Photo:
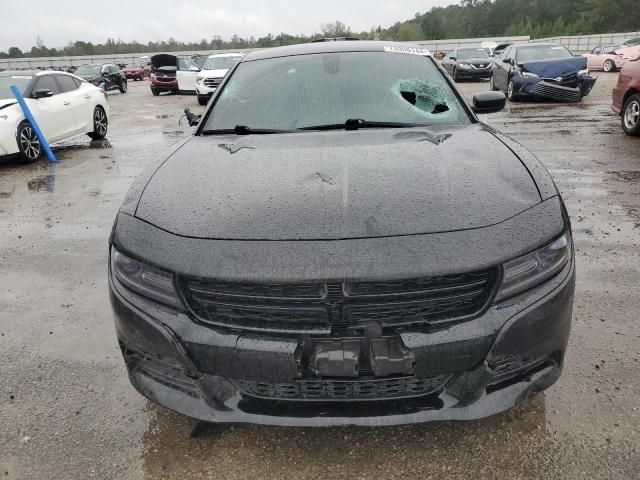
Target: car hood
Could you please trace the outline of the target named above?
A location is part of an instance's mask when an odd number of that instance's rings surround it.
[[[475,125],[434,130],[419,129],[367,130],[344,132],[315,132],[265,136],[198,136],[187,141],[157,170],[145,188],[137,206],[135,217],[171,233],[196,238],[250,240],[328,240],[401,236],[481,228],[502,222],[541,202],[539,192],[528,171],[517,157],[484,126]]]
[[[102,79],[102,77],[101,75],[91,74],[82,74],[78,75],[75,75],[87,81],[91,81],[95,80]]]
[[[587,58],[580,56],[570,58],[521,63],[520,65],[527,71],[536,74],[543,78],[549,78],[564,77],[584,69],[587,67]]]
[[[13,99],[0,99],[0,110],[2,110],[11,106],[17,104],[17,100]]]
[[[479,58],[463,59],[458,59],[458,63],[480,64],[486,64],[487,66],[491,64],[493,59],[484,57],[477,57]]]
[[[215,70],[202,70],[198,75],[199,78],[222,78],[226,75],[229,70],[230,69],[219,69]]]

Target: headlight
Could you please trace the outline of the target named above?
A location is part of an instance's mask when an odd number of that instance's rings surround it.
[[[197,78],[196,83],[202,85],[204,80],[203,78]]]
[[[116,280],[125,287],[141,295],[166,305],[174,307],[182,307],[182,303],[179,298],[175,288],[174,275],[147,265],[126,256],[112,246],[110,258],[111,266],[111,271]]]
[[[549,245],[537,251],[509,262],[503,265],[503,277],[500,289],[496,298],[496,302],[501,301],[530,289],[550,279],[561,271],[572,258],[572,239],[568,232]]]
[[[539,75],[529,72],[524,71],[520,71],[521,76],[524,78],[540,78]]]
[[[578,76],[589,75],[589,68],[578,71]]]
[[[466,69],[470,69],[471,67],[472,66],[466,63],[460,63],[459,66],[459,68]]]

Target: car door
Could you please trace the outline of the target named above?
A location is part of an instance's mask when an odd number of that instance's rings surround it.
[[[55,77],[60,87],[61,93],[69,97],[74,115],[76,127],[76,132],[87,132],[93,129],[91,124],[93,116],[93,103],[91,95],[85,90],[80,88],[81,82],[68,75],[58,74]]]
[[[112,82],[114,86],[115,87],[119,88],[122,84],[123,80],[120,68],[118,66],[112,65],[110,67]]]
[[[600,47],[595,47],[591,53],[587,55],[587,64],[588,68],[596,68],[601,66],[602,65],[598,65],[600,59],[599,56],[600,56],[602,52],[602,48]]]
[[[188,59],[180,57],[177,58],[177,73],[178,89],[181,91],[191,92],[196,90],[196,84],[197,76],[200,70],[195,63]]]
[[[508,78],[508,74],[507,69],[508,65],[504,63],[504,59],[509,58],[507,57],[508,53],[513,49],[509,46],[503,50],[500,55],[495,58],[493,68],[494,83],[495,87],[506,92],[507,88]]]
[[[73,134],[77,129],[70,95],[61,93],[60,88],[53,75],[43,75],[38,77],[31,95],[32,100],[29,103],[31,110],[43,132],[49,142],[55,142]],[[35,91],[45,89],[52,91],[53,96],[44,98],[35,99]]]
[[[443,60],[443,66],[447,72],[451,75],[452,75],[453,70],[453,66],[455,63],[454,59],[456,55],[456,51],[454,50],[449,52],[445,55],[445,56]]]

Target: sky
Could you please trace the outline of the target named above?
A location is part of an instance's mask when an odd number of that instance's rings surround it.
[[[261,37],[269,33],[311,34],[320,30],[320,25],[338,20],[344,22],[357,33],[379,25],[387,27],[399,21],[411,18],[418,12],[423,13],[436,6],[458,3],[459,0],[327,0],[311,2],[298,0],[49,0],[28,0],[28,9],[20,1],[0,0],[0,14],[2,26],[0,30],[0,51],[5,51],[11,46],[17,46],[23,50],[30,50],[39,35],[47,47],[62,47],[70,41],[79,40],[102,44],[108,38],[145,43],[173,38],[183,41],[199,41],[204,38],[209,40],[217,34],[228,40],[233,35]]]

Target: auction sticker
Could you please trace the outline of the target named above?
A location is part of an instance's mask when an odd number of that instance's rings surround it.
[[[430,50],[416,47],[392,46],[384,46],[384,50],[385,52],[409,54],[423,56],[431,56]]]

